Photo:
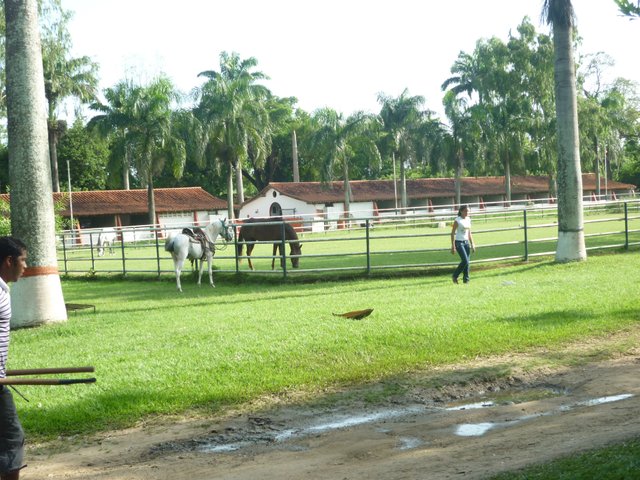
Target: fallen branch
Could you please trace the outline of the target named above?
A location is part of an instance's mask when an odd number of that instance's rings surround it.
[[[55,379],[33,378],[2,378],[0,381],[0,385],[65,385],[87,383],[96,383],[96,378],[68,379]]]
[[[28,369],[21,369],[7,370],[5,374],[7,376],[45,375],[50,374],[57,374],[80,373],[91,373],[95,371],[95,368],[92,366],[88,366],[84,367],[74,367],[52,368]]]

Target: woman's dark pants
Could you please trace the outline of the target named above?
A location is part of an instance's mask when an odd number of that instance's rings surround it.
[[[453,275],[453,279],[457,280],[461,273],[463,276],[463,283],[469,283],[470,259],[470,255],[471,251],[469,242],[465,240],[466,241],[455,241],[455,247],[461,259],[461,261],[455,271]]]

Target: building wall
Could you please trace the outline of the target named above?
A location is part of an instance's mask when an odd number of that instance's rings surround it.
[[[170,213],[166,213],[158,214],[158,220],[161,226],[161,227],[182,226],[194,223],[194,212],[172,212]]]
[[[281,194],[273,189],[269,189],[264,196],[259,196],[250,200],[241,207],[239,216],[240,220],[252,217],[269,217],[272,203],[276,202],[280,205],[284,216],[291,216],[302,217],[305,229],[320,229],[316,223],[328,220],[324,228],[337,228],[337,223],[344,210],[344,202],[339,202],[328,204],[310,204]],[[351,214],[352,218],[369,217],[374,216],[374,207],[372,201],[351,203]]]
[[[240,208],[239,219],[244,219],[252,217],[269,217],[272,203],[278,203],[283,211],[283,215],[308,216],[313,216],[316,212],[316,206],[281,194],[277,191],[273,189],[269,189],[264,196],[257,196],[246,203]]]
[[[439,207],[448,206],[452,205],[455,201],[455,197],[438,197],[436,198],[432,198],[432,205],[434,208]]]

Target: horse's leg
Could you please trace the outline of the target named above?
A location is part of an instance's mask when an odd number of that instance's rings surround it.
[[[207,254],[208,270],[210,282],[210,285],[215,288],[214,281],[213,283],[212,264],[212,259],[213,255],[211,251],[208,251]]]
[[[199,262],[198,278],[198,282],[197,283],[199,287],[201,284],[201,279],[204,267],[204,263],[201,258]]]
[[[254,270],[254,268],[251,261],[251,253],[254,247],[254,244],[248,244],[247,247],[247,257],[249,268],[252,270]]]
[[[279,245],[276,243],[273,244],[272,255],[272,270],[274,270],[275,266],[275,258],[277,250],[279,253]]]
[[[181,272],[184,260],[185,259],[179,259],[175,253],[172,253],[173,258],[174,262],[174,266],[176,277],[177,291],[182,292],[180,276],[181,276]]]

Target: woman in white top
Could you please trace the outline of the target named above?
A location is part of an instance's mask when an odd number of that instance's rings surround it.
[[[469,214],[469,208],[466,204],[459,208],[458,215],[454,221],[452,226],[451,237],[451,253],[455,255],[456,251],[460,255],[461,260],[452,277],[454,283],[458,284],[458,277],[462,274],[464,283],[469,283],[470,257],[471,251],[475,252],[475,247],[471,231],[471,220]]]

